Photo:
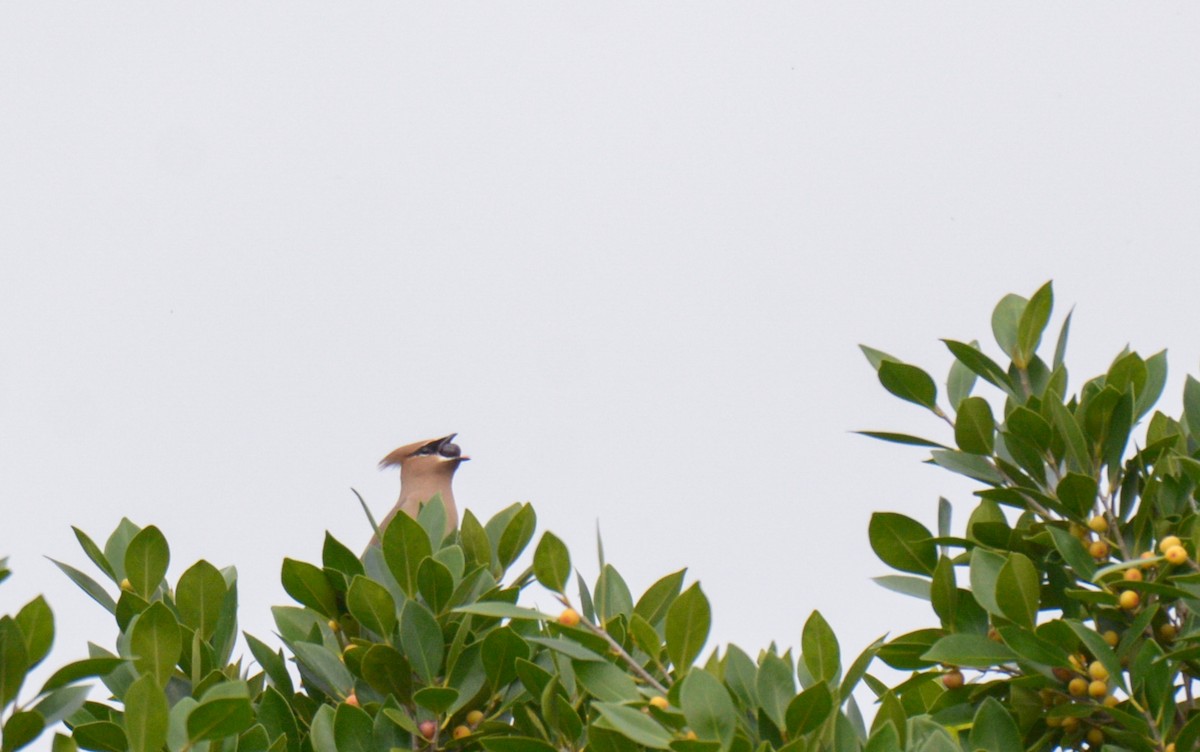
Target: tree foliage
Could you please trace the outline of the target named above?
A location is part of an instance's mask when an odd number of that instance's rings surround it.
[[[342,752],[376,750],[815,752],[1098,749],[1146,752],[1196,749],[1200,730],[1192,689],[1200,668],[1200,578],[1196,492],[1200,479],[1200,382],[1187,379],[1182,417],[1153,412],[1166,378],[1166,356],[1120,352],[1107,371],[1070,392],[1065,356],[1070,317],[1064,321],[1048,361],[1043,340],[1053,312],[1049,283],[1029,297],[1005,296],[991,317],[999,360],[974,343],[945,340],[954,360],[943,388],[924,370],[873,348],[862,348],[887,391],[932,413],[945,437],[934,440],[896,432],[866,431],[873,438],[928,449],[929,462],[980,484],[961,529],[952,524],[953,504],[940,499],[932,525],[890,511],[874,514],[867,533],[872,549],[896,573],[877,578],[881,586],[931,604],[932,626],[872,644],[848,661],[831,625],[815,610],[803,626],[799,652],[708,647],[712,604],[683,570],[662,577],[636,599],[618,570],[602,560],[598,579],[585,583],[564,543],[548,531],[537,538],[534,507],[517,503],[483,523],[467,511],[459,529],[447,532],[445,510],[436,498],[415,519],[399,515],[363,558],[326,533],[320,563],[284,559],[280,579],[296,605],[273,607],[277,640],[244,635],[250,655],[235,658],[238,572],[199,560],[169,582],[170,546],[161,531],[122,520],[102,548],[79,529],[75,535],[101,581],[66,563],[55,564],[114,619],[112,649],[89,643],[89,658],[62,667],[31,697],[20,699],[26,675],[45,658],[53,638],[53,615],[40,597],[0,622],[0,752],[19,749],[61,722],[54,750],[210,752]],[[536,582],[561,602],[552,614],[521,605],[522,594]],[[905,673],[893,687],[870,671],[876,660]],[[863,684],[875,703],[866,722],[853,693]],[[532,544],[532,566],[515,572],[514,565]],[[100,681],[106,691],[89,700],[87,681]]]

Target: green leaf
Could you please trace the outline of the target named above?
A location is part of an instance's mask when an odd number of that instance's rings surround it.
[[[416,601],[410,600],[404,605],[400,620],[400,632],[401,646],[416,672],[426,684],[433,684],[440,670],[444,656],[444,642],[441,630],[432,613],[423,605]]]
[[[516,677],[515,662],[519,659],[530,659],[531,651],[528,643],[510,627],[501,627],[490,631],[483,640],[482,649],[482,660],[486,675],[494,692],[512,682]]]
[[[574,641],[561,638],[528,637],[527,641],[550,649],[576,660],[589,661],[605,661],[606,659],[598,654]]]
[[[557,748],[540,739],[531,737],[513,736],[491,736],[482,738],[480,742],[484,748],[492,752],[558,752]]]
[[[1092,510],[1097,500],[1098,486],[1096,479],[1090,476],[1072,472],[1065,475],[1059,483],[1056,489],[1056,495],[1067,510],[1074,514],[1077,519],[1085,519],[1091,516]]]
[[[170,609],[161,601],[156,601],[139,616],[131,631],[130,642],[134,666],[139,673],[152,675],[160,687],[165,687],[172,675],[182,652],[183,644],[182,635],[179,625]]]
[[[585,691],[598,700],[606,702],[627,702],[642,699],[637,686],[629,675],[614,665],[606,661],[573,660],[572,665],[576,678]]]
[[[417,516],[417,522],[425,531],[430,540],[432,550],[439,549],[444,538],[447,521],[447,515],[444,501],[439,492],[420,507]]]
[[[829,686],[823,682],[814,685],[800,693],[789,703],[786,713],[786,724],[789,736],[794,737],[810,733],[819,727],[836,707]]]
[[[502,569],[507,569],[523,551],[532,538],[536,527],[536,514],[531,504],[524,504],[505,527],[496,547],[497,556]]]
[[[1193,437],[1200,437],[1200,382],[1190,375],[1186,375],[1184,397],[1184,422],[1188,430],[1189,435]]]
[[[90,560],[99,568],[115,583],[119,583],[119,579],[116,575],[115,571],[105,556],[103,552],[89,536],[79,528],[73,526],[72,529],[79,543]]]
[[[1019,655],[1024,660],[1053,667],[1058,666],[1065,667],[1069,665],[1068,653],[1058,644],[1042,639],[1032,632],[1015,626],[1001,626],[997,630],[1006,645]]]
[[[1011,396],[1016,397],[1017,393],[1006,371],[976,347],[960,342],[944,339],[943,341],[958,361],[993,385],[1001,389]]]
[[[80,724],[73,728],[73,738],[79,747],[97,752],[126,752],[129,748],[127,739],[121,726],[110,721],[97,721]]]
[[[453,595],[454,587],[453,576],[445,565],[431,557],[423,560],[418,569],[417,579],[419,592],[426,603],[435,613],[441,613]]]
[[[74,662],[59,669],[45,682],[39,694],[44,694],[58,688],[86,678],[105,676],[126,663],[125,659],[119,658],[92,658]]]
[[[988,697],[983,701],[975,715],[971,728],[969,739],[969,747],[973,750],[987,750],[987,752],[1022,752],[1025,748],[1016,722],[1010,713],[993,697]]]
[[[342,700],[348,696],[353,687],[354,679],[349,670],[338,656],[322,645],[306,642],[296,642],[290,645],[298,663],[319,681],[325,685],[321,690]]]
[[[384,639],[389,638],[397,623],[397,613],[395,601],[385,587],[362,575],[355,575],[346,595],[346,605],[351,615],[362,625]]]
[[[941,448],[948,448],[940,443],[918,437],[905,434],[889,432],[871,431],[855,431],[855,433],[891,443],[926,447]]]
[[[214,633],[221,613],[221,607],[227,591],[224,579],[217,568],[205,560],[199,560],[180,577],[175,595],[176,603],[182,622],[199,633],[202,640],[209,640]]]
[[[42,732],[46,725],[40,713],[33,711],[19,711],[13,713],[4,724],[2,735],[3,742],[0,746],[0,752],[13,752],[26,746],[34,741]]]
[[[939,559],[935,569],[929,589],[929,596],[933,609],[944,627],[948,627],[954,623],[957,605],[958,590],[954,566],[948,557],[944,556]]]
[[[80,588],[110,613],[116,615],[116,603],[104,588],[87,575],[71,566],[53,559],[49,559]]]
[[[1023,308],[1017,325],[1016,350],[1019,356],[1013,359],[1023,369],[1032,360],[1041,341],[1042,335],[1049,321],[1053,306],[1052,284],[1048,282],[1035,292]]]
[[[562,593],[570,574],[571,569],[569,552],[565,544],[551,532],[545,532],[542,537],[535,551],[533,565],[534,574],[538,581],[546,588],[557,593]]]
[[[53,642],[55,632],[53,615],[44,597],[39,595],[22,607],[15,618],[15,622],[20,629],[26,644],[26,657],[29,668],[38,665],[48,653]]]
[[[389,570],[407,596],[415,597],[417,593],[417,578],[420,565],[423,560],[431,555],[432,551],[428,536],[425,531],[416,520],[405,514],[397,514],[385,529],[382,541],[382,551]]]
[[[340,572],[348,578],[364,574],[364,568],[360,559],[347,547],[326,531],[322,552],[322,563],[325,568]]]
[[[969,572],[971,591],[976,601],[990,613],[997,616],[1003,616],[1004,614],[998,603],[996,593],[999,574],[1006,562],[1006,558],[980,547],[972,549],[970,559]]]
[[[878,371],[881,365],[884,361],[901,362],[898,358],[879,350],[860,344],[859,347],[873,368]]]
[[[699,583],[694,583],[671,604],[666,617],[666,642],[668,655],[680,676],[686,673],[699,654],[707,639],[711,625],[711,609],[707,598],[701,590]]]
[[[666,615],[670,607],[681,591],[686,572],[686,568],[665,576],[656,581],[638,600],[634,608],[634,613],[642,618],[652,626],[657,626]]]
[[[1090,470],[1091,463],[1085,438],[1077,420],[1068,410],[1057,393],[1049,391],[1045,394],[1043,401],[1043,410],[1047,411],[1052,425],[1064,440],[1068,458],[1073,462],[1076,469],[1085,471]]]
[[[1006,428],[1008,432],[1028,442],[1042,452],[1046,452],[1051,445],[1053,434],[1050,426],[1041,415],[1025,407],[1015,407],[1008,415],[1006,419]]]
[[[337,595],[323,570],[309,563],[286,558],[283,562],[281,576],[284,589],[293,599],[330,619],[335,619],[338,615]],[[394,522],[389,528],[394,527]]]
[[[1127,691],[1121,662],[1115,653],[1097,632],[1075,619],[1063,619],[1088,650],[1109,672],[1111,681],[1115,682],[1121,689]]]
[[[1062,365],[1064,361],[1069,335],[1070,326],[1073,313],[1073,308],[1065,318],[1061,327],[1054,354],[1052,364],[1052,370],[1058,370]]]
[[[219,739],[244,731],[254,724],[255,718],[250,699],[242,697],[224,697],[202,702],[188,714],[186,725],[188,740],[192,744],[202,741]]]
[[[445,687],[427,687],[417,691],[412,695],[415,703],[435,714],[442,714],[455,703],[459,696],[459,691],[453,688]]]
[[[669,749],[671,734],[650,717],[633,708],[613,703],[596,702],[591,705],[601,716],[594,722],[597,726],[618,732],[637,744],[656,749]]]
[[[1142,391],[1136,395],[1135,420],[1139,420],[1150,411],[1161,396],[1167,378],[1167,350],[1162,350],[1144,361],[1147,372],[1147,378]]]
[[[840,685],[838,694],[841,702],[845,702],[850,696],[856,686],[866,673],[871,663],[877,655],[884,642],[885,637],[880,637],[860,653],[847,671]]]
[[[46,726],[50,727],[71,716],[83,706],[91,689],[89,685],[63,687],[44,695],[33,708],[43,719]]]
[[[755,690],[763,713],[779,728],[786,728],[785,719],[787,706],[795,694],[795,685],[794,672],[789,664],[773,653],[767,653],[761,657],[755,680]]]
[[[976,382],[977,374],[960,361],[956,359],[951,366],[947,379],[947,397],[953,410],[958,411],[960,403],[969,396]],[[978,343],[973,342],[971,346],[978,348]]]
[[[518,620],[554,621],[557,617],[551,614],[507,603],[494,601],[482,601],[453,609],[453,613],[463,613],[495,618],[506,618]]]
[[[127,691],[123,700],[125,705],[124,728],[131,752],[157,752],[166,743],[169,719],[169,705],[165,695],[152,674],[145,674],[133,683]]]
[[[1039,607],[1039,573],[1031,561],[1021,553],[1011,553],[999,571],[996,584],[996,601],[1005,617],[1028,629],[1033,629]]]
[[[107,540],[104,547],[104,557],[110,564],[118,581],[127,577],[125,562],[127,549],[131,540],[140,532],[141,528],[136,525],[126,518],[122,518],[117,527]]]
[[[165,537],[156,526],[148,526],[136,534],[130,541],[126,550],[124,561],[126,576],[136,593],[149,600],[167,572],[170,557],[168,544]]]
[[[336,709],[334,721],[334,734],[338,752],[375,752],[376,748],[373,742],[373,726],[371,717],[362,709],[342,702]]]
[[[936,410],[937,389],[934,380],[924,370],[912,365],[891,361],[884,361],[879,365],[878,376],[881,383],[887,391],[902,399],[922,406],[932,410]]]
[[[963,452],[947,450],[933,450],[930,455],[934,463],[943,468],[990,485],[1000,485],[1003,481],[1003,477],[996,469],[988,458],[978,455]]]
[[[937,561],[937,551],[931,532],[918,522],[906,516],[896,513],[880,512],[872,515],[869,525],[869,537],[872,548],[883,562],[898,570],[927,575],[932,574]]]
[[[485,566],[490,567],[492,562],[492,553],[490,541],[484,528],[470,510],[465,510],[463,516],[460,528],[460,539],[468,564]]]
[[[1010,358],[1016,360],[1018,353],[1018,332],[1020,319],[1028,301],[1023,297],[1013,294],[1008,294],[998,303],[993,312],[992,319],[992,329],[997,343]]]
[[[991,408],[988,402],[980,397],[967,397],[960,403],[955,421],[955,440],[960,449],[971,454],[988,455],[992,454],[994,447],[995,424]]]
[[[298,725],[294,714],[287,700],[281,692],[273,687],[267,687],[260,696],[257,711],[257,720],[265,730],[269,741],[274,741],[286,734],[288,738],[285,748],[291,752],[299,752],[300,746],[299,742],[300,734]]]
[[[738,713],[723,683],[705,670],[694,670],[683,679],[679,694],[680,705],[688,724],[700,739],[719,742],[722,749],[729,749],[736,729]]]
[[[624,580],[611,564],[604,564],[595,586],[595,610],[599,617],[600,621],[605,623],[617,616],[628,616],[632,613],[633,605],[632,596],[628,587]]]
[[[374,644],[368,650],[361,665],[364,680],[374,689],[384,695],[393,695],[399,703],[407,704],[412,696],[412,667],[402,654],[390,645],[382,644]]]
[[[291,696],[294,692],[291,678],[286,668],[286,664],[281,651],[273,650],[264,643],[248,633],[243,633],[246,641],[255,659],[270,678],[272,683],[282,695]]]
[[[814,610],[804,625],[802,636],[802,655],[804,663],[812,677],[820,682],[833,681],[840,672],[840,650],[837,639],[831,627],[819,612]]]
[[[1075,572],[1081,578],[1088,581],[1093,580],[1096,570],[1095,561],[1085,549],[1080,541],[1066,530],[1055,526],[1047,526],[1046,529],[1050,534],[1056,548],[1065,561]]]
[[[962,633],[947,635],[941,638],[927,651],[921,656],[924,660],[948,665],[986,669],[1015,660],[1016,656],[1008,647],[979,634]]]

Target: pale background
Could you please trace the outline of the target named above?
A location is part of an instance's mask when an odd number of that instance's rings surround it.
[[[350,486],[384,512],[398,486],[375,462],[397,445],[456,431],[472,460],[458,474],[457,497],[481,517],[527,499],[594,578],[594,527],[600,521],[607,554],[638,593],[660,575],[686,564],[715,604],[714,642],[796,645],[807,613],[820,608],[854,654],[879,634],[932,624],[928,606],[882,590],[868,580],[887,571],[866,544],[870,512],[899,509],[933,525],[938,494],[950,496],[964,519],[972,486],[919,463],[923,452],[860,438],[851,429],[901,430],[949,440],[939,421],[885,394],[855,345],[862,341],[944,374],[950,360],[937,337],[990,340],[989,311],[999,296],[1056,279],[1055,323],[1074,304],[1073,384],[1101,370],[1126,342],[1147,355],[1169,345],[1172,368],[1164,405],[1177,410],[1183,372],[1196,370],[1200,157],[1200,53],[1195,43],[1200,7],[1184,4],[907,3],[103,4],[39,2],[0,6],[0,554],[10,554],[15,576],[0,588],[0,613],[45,591],[61,622],[52,664],[83,656],[88,638],[111,647],[116,627],[41,556],[86,565],[68,525],[104,538],[122,515],[163,528],[173,546],[172,579],[198,558],[239,566],[243,628],[273,642],[268,605],[289,602],[278,582],[282,556],[317,560],[325,529],[356,548],[370,536]]]

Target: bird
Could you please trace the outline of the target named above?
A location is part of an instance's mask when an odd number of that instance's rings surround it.
[[[394,507],[385,517],[371,543],[378,546],[383,532],[394,517],[401,512],[416,518],[421,506],[439,494],[446,509],[447,530],[455,530],[458,526],[458,515],[452,488],[452,479],[460,464],[470,459],[453,440],[458,434],[454,433],[441,438],[417,442],[397,448],[379,462],[380,469],[400,467],[401,485],[399,497]]]

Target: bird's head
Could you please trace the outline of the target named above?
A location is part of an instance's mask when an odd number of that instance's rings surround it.
[[[452,441],[457,434],[451,434],[442,438],[418,442],[397,448],[380,461],[380,468],[399,466],[403,475],[425,475],[438,474],[453,475],[460,463],[471,459],[462,454],[461,448]]]

